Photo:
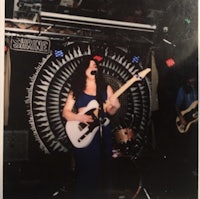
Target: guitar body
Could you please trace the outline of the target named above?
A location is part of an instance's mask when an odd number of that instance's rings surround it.
[[[180,123],[180,120],[178,116],[176,119],[176,125],[178,129],[179,132],[182,133],[186,133],[189,129],[192,124],[198,121],[198,102],[197,100],[195,101],[186,109],[181,112],[187,123],[187,125],[184,125]]]
[[[98,102],[95,100],[93,100],[89,102],[84,112],[78,113],[81,114],[87,114],[92,116],[94,121],[88,125],[87,125],[78,121],[68,121],[66,124],[66,132],[72,144],[77,148],[82,148],[88,146],[93,139],[96,133],[99,129],[99,124],[98,115],[96,112],[99,106]],[[109,119],[107,118],[106,117],[102,124],[105,126],[109,124]]]

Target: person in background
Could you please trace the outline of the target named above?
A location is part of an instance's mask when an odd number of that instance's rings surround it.
[[[196,77],[193,75],[187,78],[185,82],[178,90],[178,91],[176,99],[176,104],[177,122],[178,120],[177,125],[179,132],[179,137],[182,143],[181,144],[181,153],[182,153],[184,157],[184,161],[189,161],[192,167],[194,173],[197,169],[197,165],[198,139],[197,118],[198,116],[197,110],[198,102],[197,81]]]
[[[90,125],[94,122],[94,118],[90,115],[86,114],[84,111],[88,105],[92,100],[96,100],[99,105],[99,111],[98,118],[100,122],[99,124],[99,128],[89,145],[82,148],[73,147],[73,151],[75,162],[76,186],[75,185],[76,199],[91,199],[98,198],[99,190],[102,181],[103,167],[105,171],[109,168],[112,155],[112,138],[110,124],[104,125],[100,124],[105,118],[115,114],[120,107],[120,103],[118,99],[113,97],[113,90],[110,85],[107,85],[104,79],[102,74],[102,70],[99,65],[103,58],[100,56],[94,56],[90,55],[82,61],[81,66],[77,67],[77,68],[72,77],[71,86],[71,91],[70,91],[65,104],[63,110],[62,114],[66,121],[78,121],[83,124]],[[73,110],[77,110],[76,112]]]
[[[197,83],[196,78],[192,76],[186,80],[186,84],[185,84],[179,88],[176,100],[176,111],[180,119],[180,123],[184,125],[187,125],[187,122],[181,112],[184,110],[186,110],[193,102],[197,100]]]

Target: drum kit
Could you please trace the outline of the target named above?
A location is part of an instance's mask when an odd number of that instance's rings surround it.
[[[114,138],[115,138],[113,150],[113,158],[122,157],[128,157],[132,156],[132,149],[134,146],[135,141],[136,139],[136,135],[132,128],[122,128],[114,132]]]
[[[133,151],[135,143],[136,143],[136,135],[135,131],[131,128],[128,127],[124,128],[120,126],[120,128],[114,132],[114,138],[112,156],[113,158],[112,163],[111,182],[111,186],[107,194],[108,198],[117,198],[132,199],[136,199],[140,192],[142,188],[142,182],[141,175],[135,160],[133,157],[134,155]]]

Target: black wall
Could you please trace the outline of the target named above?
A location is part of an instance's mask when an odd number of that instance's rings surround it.
[[[27,89],[29,86],[30,78],[35,72],[35,68],[41,60],[44,55],[43,54],[29,53],[25,52],[13,51],[11,49],[11,80],[10,97],[10,101],[9,120],[8,125],[6,129],[16,130],[21,129],[29,129],[28,122],[28,120],[26,110],[25,98],[27,95]]]

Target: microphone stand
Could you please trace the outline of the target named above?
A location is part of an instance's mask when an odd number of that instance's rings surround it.
[[[99,129],[101,137],[101,142],[103,138],[103,122],[104,116],[103,101],[102,91],[100,77],[101,74],[97,73],[95,75],[97,90],[97,101],[99,104],[98,121],[99,119]]]
[[[105,161],[104,146],[105,142],[104,139],[103,126],[104,116],[103,99],[103,92],[104,92],[102,88],[102,84],[101,79],[103,78],[100,78],[102,74],[99,73],[99,69],[95,76],[96,80],[97,92],[96,99],[99,104],[98,119],[99,124],[100,142],[99,148],[100,150],[100,171],[101,175],[100,184],[100,189],[104,189],[104,184],[106,177],[105,170],[106,172]]]

